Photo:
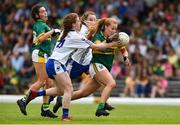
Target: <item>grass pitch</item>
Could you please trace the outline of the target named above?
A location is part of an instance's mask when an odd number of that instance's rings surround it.
[[[112,111],[110,111],[110,115],[106,117],[97,117],[95,116],[95,112],[97,105],[98,104],[73,104],[71,105],[70,114],[73,118],[73,121],[69,122],[62,122],[59,118],[53,119],[42,117],[40,115],[40,110],[41,104],[29,104],[27,108],[28,115],[26,116],[22,115],[16,103],[0,103],[0,124],[110,124],[108,125],[115,124],[180,124],[180,106],[168,106],[140,105],[114,105],[116,109]],[[61,114],[61,108],[58,113],[59,113],[59,117]]]

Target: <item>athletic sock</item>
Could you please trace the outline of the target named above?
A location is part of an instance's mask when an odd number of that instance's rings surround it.
[[[56,96],[49,96],[49,104],[53,101]]]
[[[37,92],[37,96],[45,96],[46,95],[46,91],[45,90],[41,90]]]
[[[100,103],[98,106],[97,110],[102,109],[104,109],[105,103]]]
[[[47,103],[43,103],[42,105],[42,109],[45,111],[49,110],[49,104]]]
[[[65,108],[62,109],[63,113],[63,117],[67,117],[69,112],[69,109]]]
[[[26,102],[27,96],[26,94],[21,100],[24,102]]]

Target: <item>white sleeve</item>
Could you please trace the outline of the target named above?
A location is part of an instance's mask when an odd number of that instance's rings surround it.
[[[80,32],[83,36],[87,36],[88,34],[88,30],[87,26],[83,25],[82,26]]]
[[[70,47],[75,48],[87,48],[93,44],[93,42],[92,42],[85,37],[81,34],[79,33],[75,33],[77,34],[70,34],[71,36],[66,38],[66,42],[68,43],[68,47],[69,47],[72,48]]]

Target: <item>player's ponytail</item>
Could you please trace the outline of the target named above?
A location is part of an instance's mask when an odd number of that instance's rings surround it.
[[[105,27],[105,20],[107,19],[101,19],[98,23],[98,24],[97,28],[96,33],[100,31],[104,31]]]
[[[73,26],[72,26],[74,22],[75,24],[78,17],[79,16],[75,13],[71,13],[69,14],[64,17],[63,24],[63,33],[61,38],[59,39],[62,40],[67,36],[68,32],[72,30]]]

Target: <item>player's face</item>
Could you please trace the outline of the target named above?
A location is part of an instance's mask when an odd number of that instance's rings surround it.
[[[117,30],[118,25],[114,23],[110,24],[109,26],[105,26],[105,36],[107,37],[115,33]]]
[[[94,15],[89,15],[85,21],[85,23],[89,26],[87,27],[95,25],[96,20],[96,16]]]
[[[73,27],[76,31],[80,31],[80,28],[81,22],[79,18],[79,16],[76,20],[76,22]]]
[[[47,12],[45,8],[46,7],[41,7],[39,10],[39,15],[40,19],[41,19],[46,22],[48,19]]]
[[[92,21],[92,22],[96,21],[96,16],[94,15],[90,15],[88,16],[86,21]]]

